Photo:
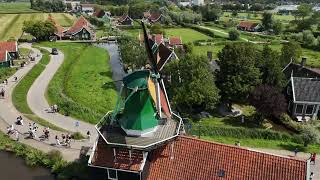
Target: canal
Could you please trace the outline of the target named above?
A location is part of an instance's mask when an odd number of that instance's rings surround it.
[[[47,169],[39,167],[28,167],[25,162],[24,159],[14,156],[16,155],[10,152],[0,151],[0,179],[3,180],[54,180],[54,178],[51,174],[49,169]]]

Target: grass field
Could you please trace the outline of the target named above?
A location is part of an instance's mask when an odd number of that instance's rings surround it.
[[[14,89],[12,95],[12,100],[14,105],[19,112],[23,113],[26,117],[35,122],[43,126],[48,127],[54,130],[63,131],[67,131],[63,129],[54,125],[43,119],[42,119],[34,114],[30,108],[27,103],[27,94],[29,90],[33,83],[45,68],[45,66],[49,63],[50,59],[49,52],[45,50],[42,50],[43,56],[39,63],[35,65],[19,83]]]
[[[255,21],[260,22],[262,19],[262,13],[252,14],[254,13],[237,13],[239,14],[235,17],[232,17],[231,12],[225,12],[224,11],[223,16],[220,17],[220,20],[224,21],[228,21],[233,18],[233,19],[237,21],[246,20]],[[290,15],[283,15],[273,14],[273,18],[276,20],[279,20],[284,23],[288,23],[293,20],[294,20],[294,16]]]
[[[11,38],[17,39],[21,36],[22,32],[23,23],[24,21],[33,20],[45,20],[49,17],[47,13],[31,13],[29,14],[1,14],[0,17],[1,28],[0,29],[0,40],[7,40]],[[74,23],[75,17],[68,14],[62,13],[52,13],[52,16],[63,26],[70,26]]]
[[[192,29],[184,28],[168,28],[170,29],[165,29],[165,32],[167,37],[174,36],[181,37],[183,43],[194,42],[192,41],[201,40],[207,40],[212,38],[208,36]]]
[[[1,2],[0,5],[0,14],[7,13],[23,13],[38,12],[35,10],[31,9],[30,2],[21,2],[11,3],[7,3]]]
[[[99,121],[103,115],[114,108],[116,102],[117,94],[114,84],[111,77],[111,70],[109,66],[109,56],[105,50],[100,48],[83,44],[59,43],[42,43],[41,46],[55,47],[63,51],[65,56],[64,62],[55,75],[48,88],[47,97],[50,104],[56,103],[60,108],[62,113],[67,114],[80,119],[94,124]]]

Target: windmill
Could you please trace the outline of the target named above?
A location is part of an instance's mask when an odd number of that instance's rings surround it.
[[[161,59],[159,53],[164,50],[164,44],[157,45],[150,39],[148,37],[144,23],[141,21],[144,34],[144,39],[150,67],[143,70],[134,71],[123,78],[123,83],[117,103],[116,107],[111,116],[111,124],[117,124],[130,136],[142,136],[156,131],[158,124],[168,118],[171,118],[172,112],[170,106],[161,74],[161,70],[165,64],[164,60]]]

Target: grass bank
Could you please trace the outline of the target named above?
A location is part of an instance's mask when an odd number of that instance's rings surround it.
[[[39,117],[34,114],[30,108],[27,103],[27,94],[29,90],[33,83],[36,79],[42,72],[43,71],[50,60],[49,52],[47,50],[41,49],[43,56],[39,63],[34,66],[23,78],[14,89],[12,95],[12,100],[14,105],[19,112],[23,113],[26,117],[35,122],[45,127],[48,127],[54,130],[67,132],[62,128],[58,127]]]
[[[38,12],[38,11],[31,9],[31,5],[30,2],[12,2],[4,3],[6,2],[1,2],[0,5],[0,14],[3,13],[27,13]]]
[[[53,78],[49,85],[47,93],[47,99],[50,104],[57,104],[60,108],[62,113],[82,120],[93,124],[97,123],[104,114],[114,108],[116,102],[117,94],[112,78],[112,73],[109,64],[109,55],[104,49],[77,43],[43,43],[40,45],[51,47],[55,47],[64,52],[65,58],[63,63]]]
[[[13,75],[17,70],[16,68],[0,68],[0,83],[1,83],[6,79]]]

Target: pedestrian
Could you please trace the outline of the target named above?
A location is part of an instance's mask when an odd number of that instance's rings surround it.
[[[14,80],[16,83],[18,79],[15,75]]]
[[[54,104],[53,107],[54,112],[58,112],[58,105],[56,104]]]
[[[7,127],[7,134],[9,135],[13,133],[14,133],[14,126],[13,125],[9,125],[11,126]]]
[[[5,94],[5,90],[2,88],[0,92],[2,98],[4,98]]]
[[[62,135],[62,141],[65,141],[66,136],[63,134]]]
[[[60,144],[61,146],[60,141],[57,135],[55,137],[56,145],[60,146]]]
[[[16,141],[19,141],[19,133],[16,129],[15,132]]]
[[[6,85],[8,85],[8,80],[6,78],[4,81],[5,86]]]
[[[295,148],[294,153],[295,158],[296,157],[298,152],[298,148]]]
[[[310,163],[313,163],[315,166],[316,160],[316,153],[313,153],[311,154]]]
[[[90,141],[90,137],[91,137],[90,131],[87,131],[87,135],[88,141]]]
[[[310,174],[310,180],[313,180],[314,174],[312,171]]]

